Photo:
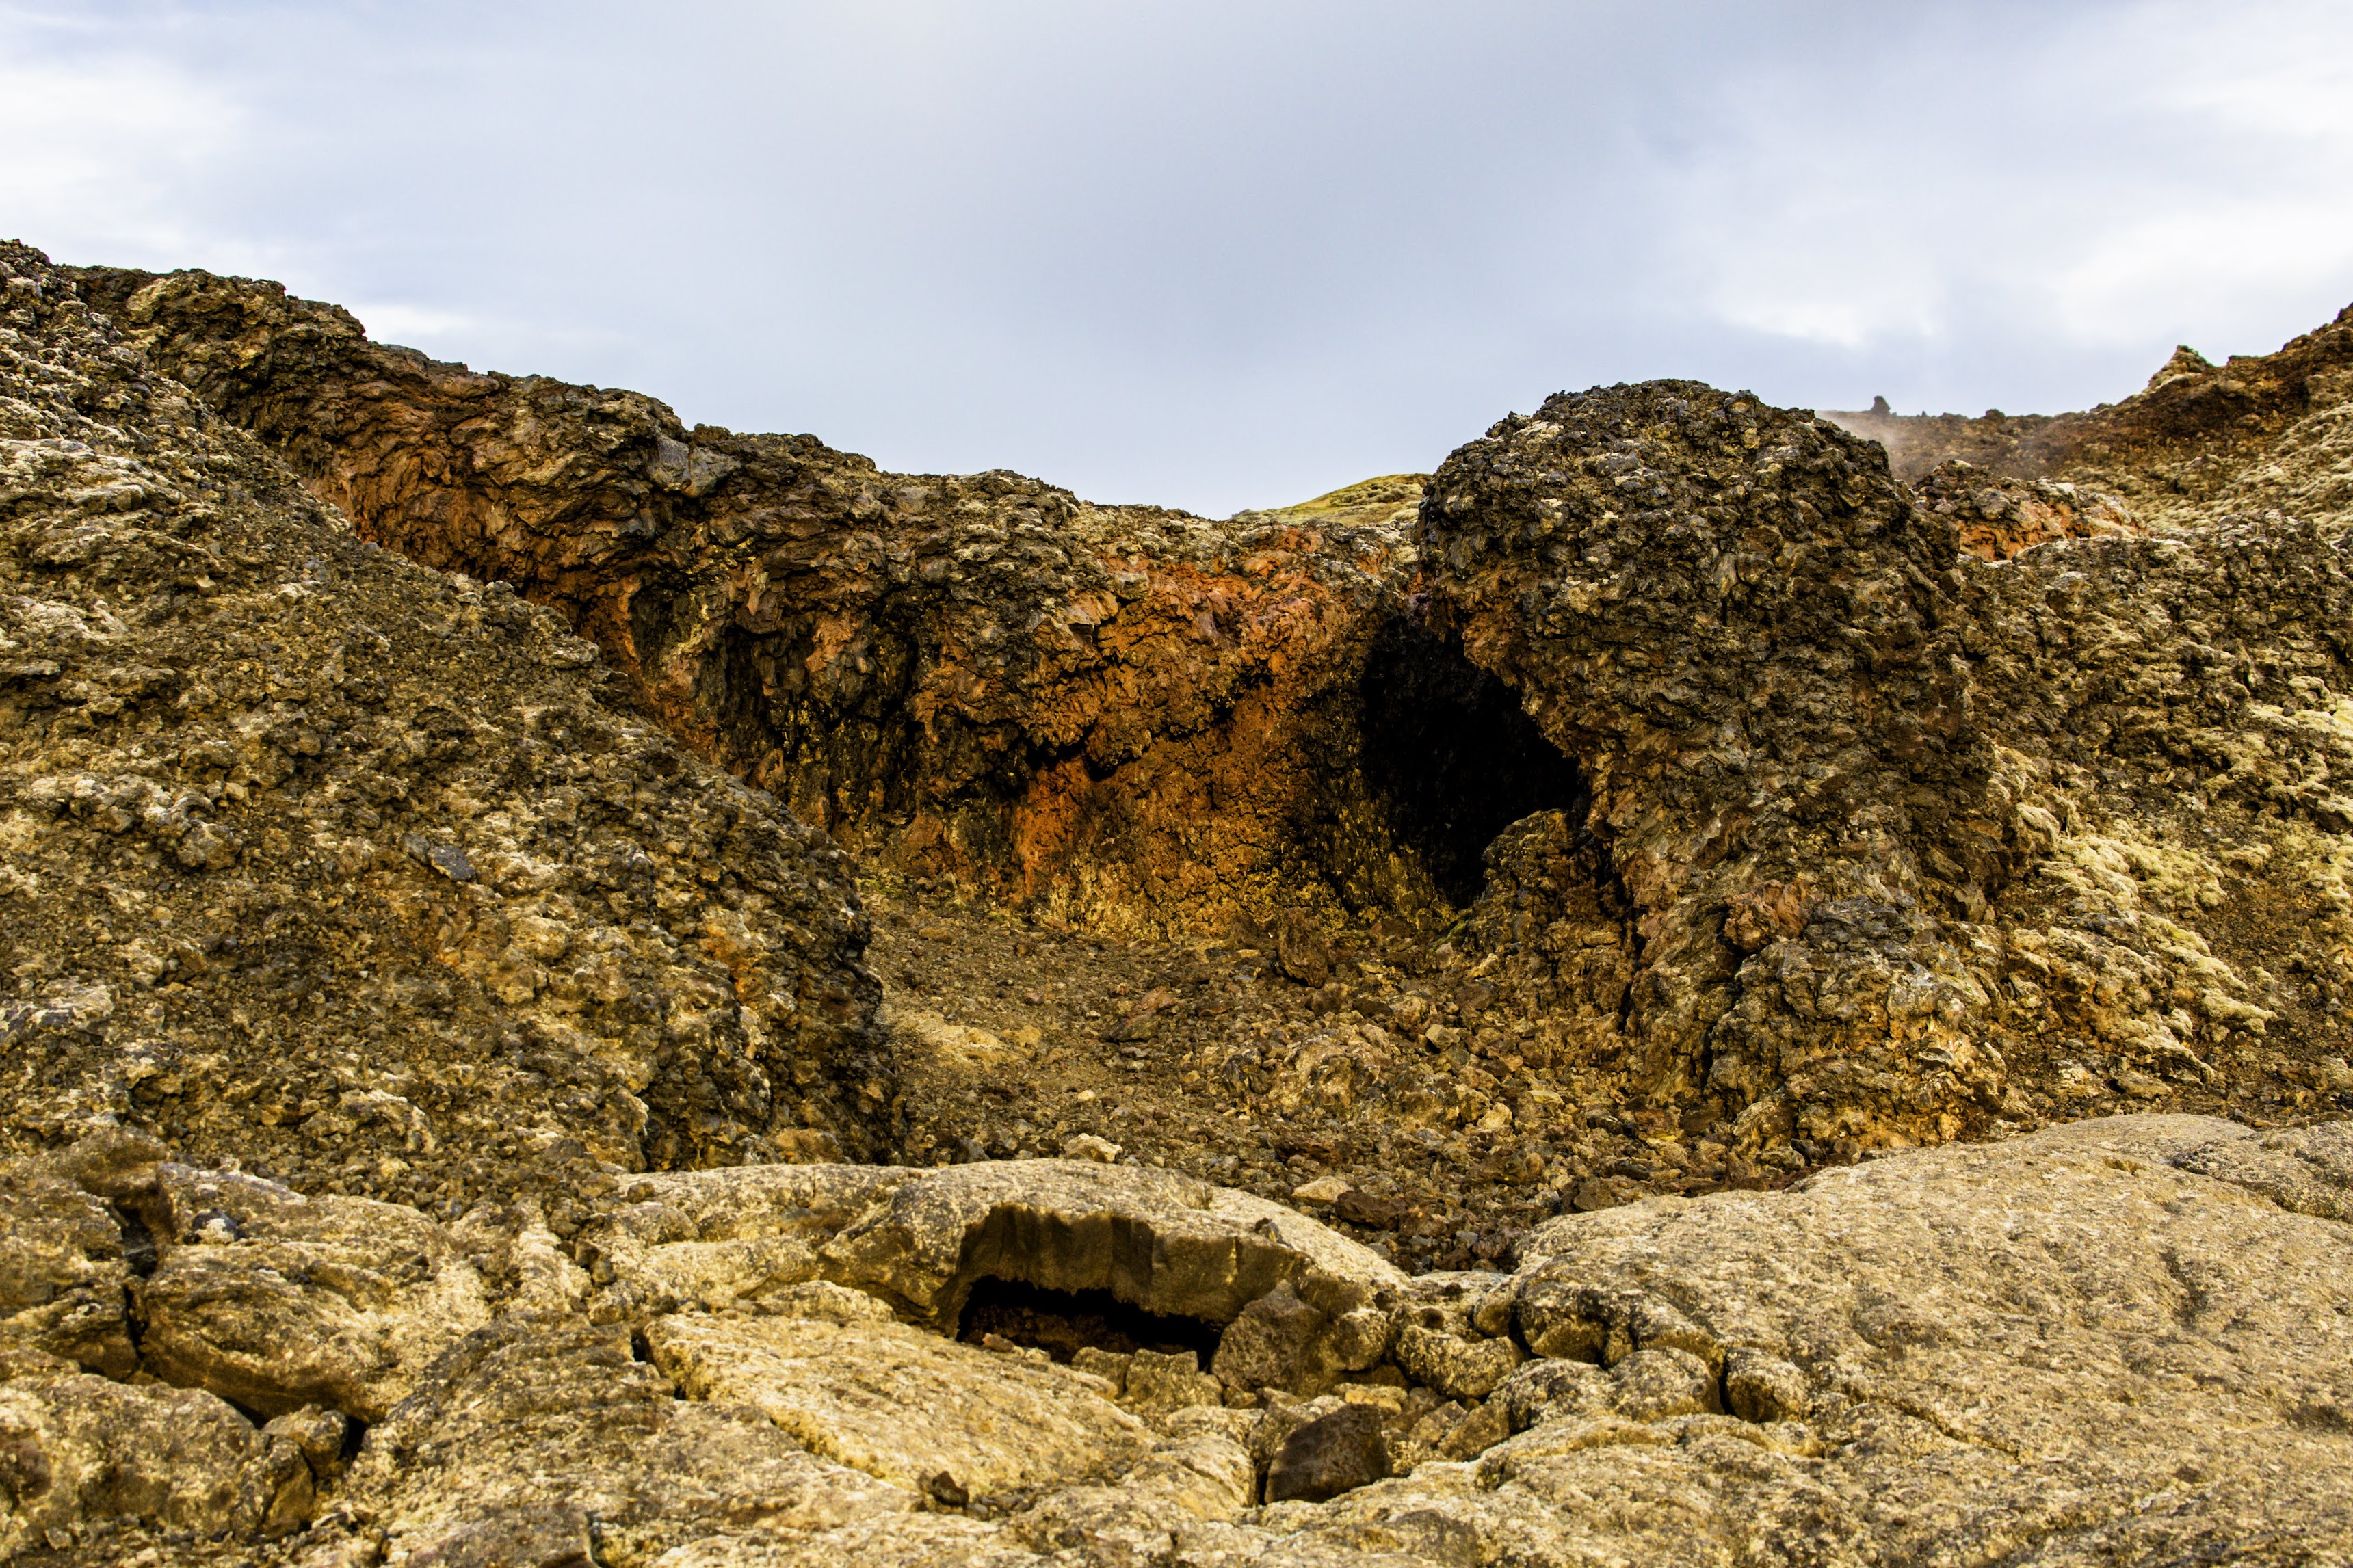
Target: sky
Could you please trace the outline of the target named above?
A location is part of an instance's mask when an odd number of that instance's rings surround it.
[[[1564,388],[1689,376],[1799,406],[2056,413],[2127,395],[2172,352],[2266,353],[2353,302],[2353,3],[2121,3],[1384,4],[1382,0],[732,3],[0,0],[0,231],[67,261],[239,272],[349,306],[377,337],[484,368],[640,389],[694,422],[816,435],[900,471],[1020,469],[1103,501],[1153,501],[1213,515],[1297,500],[1376,473],[1429,468],[1497,418]]]

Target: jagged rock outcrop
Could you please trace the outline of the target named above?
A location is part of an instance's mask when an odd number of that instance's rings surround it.
[[[1948,464],[1899,485],[1873,446],[1809,416],[1680,382],[1560,395],[1447,461],[1229,523],[1087,504],[1018,476],[905,479],[808,439],[688,431],[649,399],[438,366],[264,284],[54,268],[0,248],[0,883],[17,988],[0,1017],[0,1557],[78,1563],[1218,1565],[1368,1562],[2329,1562],[2347,1553],[2353,1142],[2344,1122],[2264,1131],[2188,1115],[2093,1120],[1989,1144],[1888,1151],[2133,1104],[2237,1104],[2290,1116],[2353,1091],[2340,1010],[2353,984],[2353,597],[2340,497],[2342,323],[2252,369],[2183,360],[2105,420],[2132,482]],[[930,987],[883,1035],[849,859],[713,761],[803,801],[843,841],[1031,912],[1151,930],[1226,926],[1240,942],[1114,946],[976,909],[911,918],[891,983]],[[1378,1245],[1185,1172],[1201,1121],[1269,1123],[1262,1176]],[[1056,1005],[1082,1037],[974,1016],[937,967],[1006,1005]],[[1510,1231],[1465,1227],[1444,1184],[1530,1194]],[[1023,1102],[1094,1044],[1116,1094]],[[932,1119],[958,1095],[1023,1119],[983,1143]],[[1389,1167],[1377,1188],[1311,1174],[1344,1150]],[[2190,506],[2224,489],[2281,510]]]
[[[2348,1046],[2326,1012],[2348,970],[2336,799],[2344,572],[2330,532],[2242,547],[2179,509],[2185,463],[2301,502],[2331,503],[2350,328],[2342,322],[2227,373],[2185,360],[2116,407],[2001,429],[2038,440],[1894,483],[1873,449],[1816,420],[1682,383],[1560,397],[1451,458],[1412,536],[1403,519],[1422,479],[1400,474],[1223,525],[1144,508],[1098,508],[1017,475],[905,478],[801,438],[687,430],[650,399],[444,366],[368,341],[346,313],[244,280],[84,269],[74,275],[151,355],[280,449],[372,539],[518,585],[603,643],[682,742],[780,792],[878,866],[949,876],[1019,909],[1137,931],[1221,930],[1286,953],[1296,910],[1423,917],[1479,903],[1458,936],[1518,1037],[1480,1052],[1544,1063],[1569,1103],[1630,1094],[1742,1151],[1933,1140],[2095,1101],[2216,1089],[2270,1018],[2260,1066],[2327,1093]],[[1325,1071],[1323,1091],[1414,1074],[1373,1049]],[[2285,893],[2300,916],[2267,930],[2225,906]],[[1236,1043],[1213,1068],[1254,1083],[1268,1047]],[[2222,788],[2120,803],[2220,773]]]
[[[1588,1029],[1587,1061],[1619,1049],[1627,1089],[1699,1124],[1721,1116],[1740,1143],[1937,1141],[2000,1117],[2027,1118],[2064,1094],[2160,1097],[2270,1054],[2315,1089],[2334,1089],[2348,1047],[2333,998],[2353,972],[2344,877],[2353,818],[2337,790],[2353,747],[2342,710],[2353,674],[2353,583],[2342,529],[2273,517],[2149,528],[2102,493],[1940,470],[1916,493],[1893,482],[1877,448],[1832,426],[1692,384],[1659,383],[1556,397],[1450,457],[1424,507],[1426,571],[1469,656],[1506,681],[1592,785],[1593,893],[1578,895],[1563,837],[1548,879],[1515,869],[1540,838],[1500,838],[1491,889],[1518,912],[1473,917],[1472,934],[1542,972],[1569,962],[1613,979],[1584,1004],[1606,1005],[1623,973],[1622,1037]],[[1595,914],[1630,905],[1619,955]]]
[[[638,395],[470,371],[370,342],[350,314],[250,280],[90,268],[75,274],[161,368],[278,449],[369,539],[430,564],[512,584],[526,598],[559,607],[632,677],[638,696],[681,742],[765,788],[878,866],[956,877],[1001,899],[1121,928],[1264,917],[1293,904],[1414,913],[1463,894],[1405,818],[1421,806],[1366,773],[1365,718],[1412,700],[1416,668],[1449,661],[1405,620],[1419,476],[1401,476],[1228,525],[1151,507],[1099,507],[1021,475],[895,476],[815,439],[684,428],[666,406]],[[1494,787],[1493,758],[1472,772]]]
[[[2066,481],[2122,496],[2146,522],[2195,522],[2206,515],[2279,510],[2315,521],[2353,511],[2353,306],[2327,324],[2266,355],[2232,355],[2220,367],[2184,345],[2137,395],[2090,411],[2055,416],[1900,416],[1883,410],[1828,413],[1825,416],[1885,447],[1897,477],[1915,481],[1948,458],[1958,458],[2001,477]]]
[[[253,1179],[191,1170],[106,1141],[7,1175],[57,1226],[92,1234],[205,1202],[196,1224],[152,1229],[161,1266],[118,1289],[134,1321],[168,1309],[164,1281],[192,1256],[219,1275],[216,1298],[363,1297],[409,1335],[373,1384],[320,1382],[310,1350],[341,1342],[290,1318],[275,1362],[140,1345],[142,1386],[77,1369],[1,1324],[0,1554],[46,1546],[59,1562],[123,1562],[143,1548],[227,1561],[1187,1564],[1526,1561],[1832,1563],[1925,1560],[2332,1562],[2353,1538],[2340,1476],[2353,1458],[2353,1394],[2340,1325],[2353,1310],[2353,1141],[2343,1122],[2267,1135],[2198,1117],[2137,1117],[2075,1124],[2000,1145],[1911,1152],[1820,1175],[1800,1191],[1655,1200],[1544,1226],[1514,1272],[1401,1277],[1300,1215],[1158,1173],[1039,1161],[932,1173],[829,1164],[649,1175],[596,1200],[591,1226],[567,1247],[518,1209],[448,1225],[386,1205],[375,1229],[419,1250],[431,1281],[298,1261],[289,1247],[329,1246],[345,1210]],[[1034,1313],[1107,1294],[1129,1310],[1191,1315],[1237,1367],[1323,1299],[1349,1310],[1314,1331],[1356,1350],[1321,1388],[1195,1373],[1186,1356],[958,1338],[955,1279],[1044,1281]]]
[[[1933,1140],[2105,1097],[2213,1087],[2269,1018],[2262,1065],[2326,1092],[2348,1047],[2324,1012],[2348,972],[2336,805],[2343,570],[2330,533],[2243,547],[2120,497],[2201,452],[2276,450],[2263,485],[2325,500],[2348,327],[2340,323],[2231,374],[2184,362],[2126,404],[2060,421],[2030,468],[2097,449],[2111,465],[2075,480],[1949,465],[1899,486],[1870,447],[1818,421],[1682,383],[1563,396],[1450,458],[1413,539],[1402,521],[1420,476],[1398,475],[1224,525],[1141,508],[1098,508],[1017,476],[894,478],[813,440],[686,430],[649,399],[444,366],[368,341],[348,314],[243,280],[85,269],[74,275],[149,353],[282,451],[369,534],[425,559],[511,580],[603,642],[683,743],[779,790],[879,865],[951,876],[1026,910],[1148,931],[1224,929],[1287,954],[1295,910],[1423,916],[1472,904],[1462,948],[1497,959],[1489,1016],[1528,1025],[1503,1053],[1546,1064],[1571,1102],[1629,1093],[1741,1150]],[[2151,810],[2113,800],[2123,769],[2145,790],[2221,773],[2226,811],[2167,829],[2211,840],[2186,853],[2154,846]],[[2304,916],[2273,931],[2220,914],[2231,877],[2294,896]],[[1377,1051],[1354,1053],[1354,1080],[1394,1078]],[[2168,799],[2202,814],[2212,790]]]
[[[2061,539],[2125,536],[2147,531],[2121,498],[2084,487],[1996,475],[1956,458],[1915,479],[1911,486],[1916,505],[1952,521],[1960,552],[1988,562],[2006,561],[2036,545]]]
[[[1804,417],[1691,383],[1656,383],[1555,398],[1454,453],[1434,476],[1424,527],[1441,603],[1471,658],[1513,685],[1552,742],[1577,762],[1594,791],[1589,822],[1630,902],[1637,967],[1623,1006],[1632,1084],[1662,1105],[1721,1095],[1728,1113],[1756,1115],[1797,1072],[1815,1075],[1800,1099],[1898,1128],[2000,1093],[2000,1074],[1978,1055],[1971,1015],[1987,1001],[1960,930],[2026,860],[2017,795],[1972,715],[1954,529],[1910,504],[1866,444]],[[1835,1125],[1805,1130],[1821,1138],[1860,1130]]]
[[[872,1035],[878,985],[859,963],[866,935],[845,857],[823,837],[613,705],[596,647],[512,593],[419,567],[358,539],[271,455],[161,374],[36,252],[9,244],[0,262],[0,901],[14,984],[0,1010],[0,1139],[14,1149],[52,1146],[117,1121],[144,1127],[190,1159],[237,1162],[318,1190],[396,1196],[455,1211],[545,1176],[559,1223],[576,1178],[864,1148],[893,1091]]]

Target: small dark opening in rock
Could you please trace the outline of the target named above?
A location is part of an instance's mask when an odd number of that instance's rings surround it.
[[[1483,850],[1506,826],[1538,811],[1558,809],[1581,823],[1591,796],[1578,767],[1546,739],[1509,686],[1471,663],[1456,644],[1401,617],[1386,628],[1369,658],[1360,687],[1363,716],[1361,762],[1368,791],[1385,805],[1398,846],[1415,852],[1440,893],[1458,907],[1467,906],[1482,889]]]
[[[142,1216],[128,1205],[113,1206],[111,1211],[121,1228],[125,1265],[135,1274],[143,1278],[152,1276],[158,1266],[158,1249],[151,1230]]]
[[[1172,1354],[1194,1350],[1205,1368],[1217,1349],[1221,1330],[1199,1319],[1155,1314],[1120,1300],[1108,1290],[1062,1291],[991,1277],[975,1282],[959,1321],[957,1339],[977,1344],[990,1333],[1018,1345],[1045,1350],[1056,1363],[1069,1363],[1080,1349],[1092,1347],[1115,1355],[1145,1350]]]

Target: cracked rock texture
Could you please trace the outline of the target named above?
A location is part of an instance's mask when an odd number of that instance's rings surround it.
[[[264,449],[160,374],[33,250],[9,244],[0,257],[0,894],[14,993],[0,1006],[0,1139],[18,1150],[59,1144],[95,1126],[135,1122],[194,1160],[235,1162],[323,1189],[459,1209],[545,1176],[553,1219],[600,1173],[864,1149],[870,1113],[891,1095],[871,1033],[879,987],[859,963],[867,934],[844,856],[825,837],[613,704],[596,648],[512,593],[421,568],[358,539]]]
[[[445,1226],[419,1213],[176,1165],[111,1134],[8,1172],[12,1253],[121,1255],[142,1230],[161,1257],[151,1274],[82,1284],[119,1293],[140,1332],[129,1384],[38,1347],[39,1314],[5,1320],[0,1552],[37,1560],[402,1563],[1177,1564],[1640,1561],[1675,1563],[2345,1562],[2353,1518],[2340,1479],[2353,1461],[2353,1137],[2342,1121],[2266,1134],[2211,1118],[2138,1116],[2075,1123],[1999,1144],[1912,1152],[1820,1173],[1797,1191],[1651,1200],[1541,1226],[1514,1272],[1404,1276],[1310,1220],[1159,1173],[1028,1161],[934,1172],[834,1164],[645,1175],[607,1195],[568,1246],[520,1205]],[[1046,1279],[1195,1321],[1228,1351],[1316,1313],[1361,1349],[1336,1384],[1199,1377],[1185,1355],[964,1342],[939,1280]],[[322,1375],[371,1316],[381,1330],[369,1377]],[[209,1319],[177,1322],[188,1269],[205,1269]]]

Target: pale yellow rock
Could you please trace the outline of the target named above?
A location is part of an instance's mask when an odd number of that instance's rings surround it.
[[[1349,1184],[1337,1176],[1325,1176],[1293,1187],[1291,1194],[1294,1201],[1319,1206],[1328,1206],[1349,1190]]]
[[[257,1178],[165,1163],[159,1169],[156,1230],[165,1240],[159,1265],[142,1292],[145,1321],[142,1354],[147,1370],[169,1383],[201,1387],[269,1416],[317,1402],[369,1423],[379,1422],[445,1347],[491,1317],[480,1279],[443,1229],[410,1207],[337,1195],[309,1197]],[[564,1263],[552,1254],[531,1286],[539,1300],[560,1306],[565,1299]]]
[[[893,1322],[845,1324],[781,1318],[729,1321],[681,1315],[649,1323],[644,1337],[656,1363],[690,1398],[751,1405],[817,1455],[919,1492],[944,1475],[965,1495],[982,1498],[1022,1488],[1115,1476],[1150,1447],[1150,1430],[1069,1369],[997,1354]]]
[[[886,1009],[882,1020],[886,1026],[916,1044],[922,1050],[965,1069],[1000,1066],[1009,1061],[1026,1059],[1041,1037],[1035,1028],[1026,1027],[1007,1037],[977,1026],[955,1023],[932,1009]]]

